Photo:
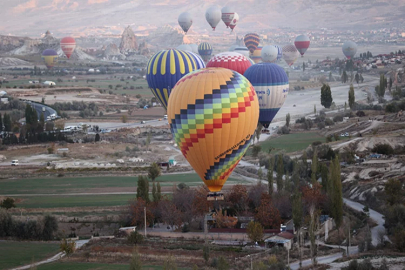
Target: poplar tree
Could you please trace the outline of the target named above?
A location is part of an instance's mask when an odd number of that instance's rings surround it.
[[[348,95],[348,101],[350,109],[354,109],[355,100],[355,96],[353,84],[351,84],[350,87]]]
[[[311,180],[312,184],[315,184],[317,181],[317,176],[318,164],[318,160],[317,149],[315,148],[313,155],[311,167]]]
[[[277,191],[279,192],[283,190],[283,180],[284,170],[283,157],[281,154],[278,156],[277,165],[277,177],[276,175]]]
[[[273,185],[274,181],[273,177],[274,165],[274,161],[273,157],[270,157],[269,160],[269,167],[267,172],[268,188],[268,193],[271,195],[273,192]]]

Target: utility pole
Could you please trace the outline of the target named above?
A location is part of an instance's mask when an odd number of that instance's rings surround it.
[[[146,207],[144,207],[144,229],[145,239],[147,235],[146,230]]]

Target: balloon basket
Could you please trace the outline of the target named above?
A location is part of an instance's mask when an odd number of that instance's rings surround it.
[[[268,129],[263,129],[261,132],[261,133],[266,134],[270,134],[270,130]]]
[[[207,195],[207,201],[223,201],[224,199],[224,195],[223,193],[211,192]]]

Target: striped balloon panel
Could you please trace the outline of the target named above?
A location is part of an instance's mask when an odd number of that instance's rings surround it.
[[[163,106],[167,109],[167,103],[172,89],[179,79],[190,72],[199,69],[199,65],[193,56],[186,52],[172,49],[173,50],[164,50],[159,52],[152,56],[148,63],[146,79],[147,79],[148,85],[154,95]]]
[[[244,56],[238,53],[234,52],[225,52],[216,55],[210,59],[211,60],[207,63],[207,67],[220,67],[229,69],[237,72],[243,75],[246,70],[247,69],[251,66],[251,62]]]
[[[287,75],[283,68],[282,68],[276,64],[268,63],[261,63],[254,65],[245,72],[245,76],[253,84],[259,100],[260,112],[259,121],[263,126],[267,128],[279,110],[283,105],[287,97],[289,89],[289,83]]]
[[[297,60],[299,56],[299,52],[298,51],[294,45],[290,44],[291,45],[287,45],[282,48],[283,58],[285,61],[289,66],[293,65],[296,60]]]
[[[246,151],[250,143],[251,138],[256,128],[259,114],[259,109],[257,97],[253,87],[245,77],[234,71],[222,68],[209,68],[196,71],[185,76],[177,83],[169,99],[168,110],[168,118],[173,136],[182,153],[207,186],[211,192],[221,191],[223,185]]]
[[[256,50],[259,44],[260,40],[260,38],[258,34],[252,33],[248,33],[250,34],[245,35],[244,40],[245,45],[249,50],[252,53]]]

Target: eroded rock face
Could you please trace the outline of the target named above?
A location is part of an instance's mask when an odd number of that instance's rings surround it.
[[[113,60],[124,60],[125,58],[126,57],[122,54],[121,53],[117,45],[113,44],[109,44],[106,48],[103,53],[103,57],[104,59]]]
[[[120,42],[119,50],[122,54],[126,54],[138,51],[138,44],[137,39],[133,31],[129,25],[124,31],[122,35],[121,44]]]

